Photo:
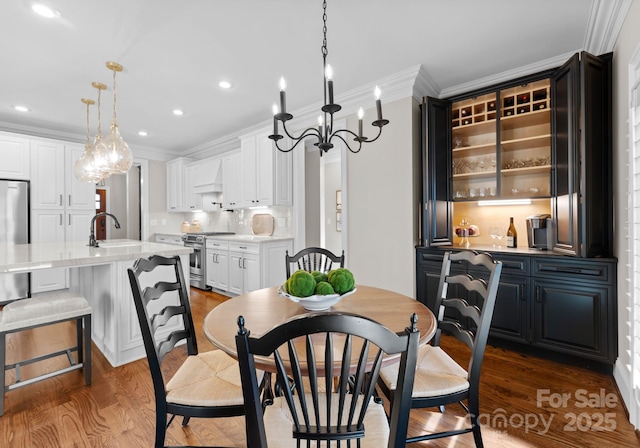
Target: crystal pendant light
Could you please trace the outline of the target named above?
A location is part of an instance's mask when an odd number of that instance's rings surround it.
[[[98,90],[97,107],[98,114],[97,112],[98,119],[97,132],[93,143],[92,156],[90,160],[91,165],[90,170],[92,178],[98,176],[98,180],[102,180],[108,178],[113,172],[109,169],[107,156],[108,152],[108,149],[104,142],[101,132],[101,91],[106,90],[107,86],[105,84],[93,81],[92,86]]]
[[[104,138],[103,142],[106,149],[105,153],[108,167],[107,169],[113,174],[120,174],[125,173],[131,168],[133,161],[133,157],[130,149],[121,136],[118,127],[116,112],[116,99],[117,95],[116,88],[116,73],[121,72],[123,68],[120,64],[113,62],[107,62],[106,67],[113,71],[113,117],[108,135]]]

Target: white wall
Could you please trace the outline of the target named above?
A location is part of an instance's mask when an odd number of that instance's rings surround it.
[[[410,97],[392,102],[383,104],[383,116],[391,121],[383,130],[382,135],[378,141],[364,145],[359,154],[348,153],[348,246],[345,250],[348,267],[353,271],[357,283],[386,288],[415,298],[415,246],[418,242],[417,215],[419,200],[419,180],[415,174],[419,169],[419,145],[414,133],[421,131],[416,119],[417,103]],[[348,127],[357,133],[357,117],[353,115],[348,118]],[[365,111],[365,122],[373,121],[375,110],[371,109]],[[375,137],[374,129],[365,125],[365,134],[371,138]]]
[[[614,254],[618,259],[618,359],[613,372],[622,395],[628,407],[630,398],[629,343],[629,328],[628,324],[630,317],[629,309],[633,299],[627,280],[629,274],[627,265],[630,261],[628,249],[630,242],[628,238],[627,193],[631,190],[628,177],[629,146],[628,142],[629,132],[629,64],[631,57],[640,43],[640,2],[633,1],[614,49],[613,86],[614,93],[613,108],[614,207],[615,213],[615,229]]]
[[[341,160],[338,158],[330,162],[325,160],[324,169],[324,188],[325,232],[325,243],[324,247],[335,254],[339,254],[343,251],[342,244],[342,235],[340,231],[337,231],[336,224],[336,191],[342,189],[341,184]]]

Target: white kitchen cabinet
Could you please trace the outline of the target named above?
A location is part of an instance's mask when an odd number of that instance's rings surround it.
[[[33,209],[31,213],[31,243],[44,243],[82,241],[89,242],[90,224],[92,219],[95,214],[95,210],[65,210]],[[31,276],[31,292],[35,293],[68,288],[68,277],[66,268],[57,268],[38,271],[33,272]]]
[[[10,134],[0,133],[0,178],[5,179],[30,180],[30,155],[29,140],[22,137],[17,137]]]
[[[167,177],[166,181],[167,195],[167,212],[181,212],[188,211],[185,201],[185,187],[184,183],[185,175],[184,171],[186,164],[192,161],[192,160],[184,158],[179,158],[166,163],[166,167]]]
[[[90,182],[81,182],[75,178],[73,170],[75,162],[82,154],[84,150],[83,146],[58,142],[33,140],[30,144],[31,164],[31,208],[36,209],[50,209],[95,210],[95,185]]]
[[[236,242],[229,242],[229,292],[236,294],[242,294],[249,291],[260,289],[261,285],[260,276],[260,245]]]
[[[184,183],[183,181],[184,207],[185,211],[198,211],[202,210],[202,195],[195,192],[195,185],[197,166],[195,165],[189,165],[184,168]]]
[[[222,162],[223,186],[223,208],[228,209],[233,209],[241,207],[241,195],[242,169],[241,156],[240,151],[224,158]]]
[[[237,236],[217,239],[207,239],[206,248],[207,268],[207,285],[224,292],[236,295],[263,288],[282,284],[286,279],[285,256],[287,250],[291,253],[293,249],[293,239],[262,239],[254,240],[250,237]]]
[[[206,239],[206,281],[207,285],[226,292],[229,288],[229,260],[228,241],[223,241]]]
[[[256,134],[241,137],[241,207],[262,206],[292,206],[292,153],[284,153],[276,149],[272,141],[268,138],[269,132],[263,131]]]
[[[95,184],[88,182],[79,182],[73,174],[73,166],[84,150],[84,146],[63,142],[35,139],[30,141],[31,197],[31,243],[85,241],[88,245],[91,220],[95,214]],[[32,293],[68,288],[68,276],[65,268],[34,272],[31,277],[31,289]]]

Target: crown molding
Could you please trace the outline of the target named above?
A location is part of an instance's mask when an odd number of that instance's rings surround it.
[[[596,55],[607,53],[613,51],[627,13],[632,4],[632,0],[593,0],[590,12],[586,35],[583,45],[584,50]]]
[[[16,134],[22,136],[47,139],[72,143],[76,143],[84,145],[86,141],[86,135],[81,135],[76,133],[39,127],[0,121],[0,131]],[[129,145],[135,157],[145,158],[151,160],[166,161],[174,159],[181,156],[181,154],[141,145]]]
[[[505,82],[524,76],[561,66],[576,52],[570,52],[514,69],[469,82],[443,89],[437,97],[444,98],[477,90],[488,86]]]

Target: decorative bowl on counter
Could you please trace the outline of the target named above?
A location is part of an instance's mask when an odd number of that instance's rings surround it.
[[[285,289],[284,284],[278,288],[278,294],[283,297],[287,298],[293,302],[298,303],[307,310],[312,311],[321,311],[329,309],[332,306],[336,304],[343,298],[356,292],[357,288],[341,295],[340,294],[320,295],[314,295],[306,297],[298,297],[288,294]]]

